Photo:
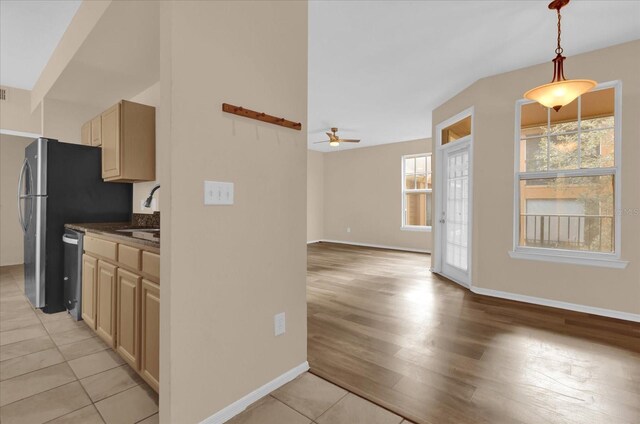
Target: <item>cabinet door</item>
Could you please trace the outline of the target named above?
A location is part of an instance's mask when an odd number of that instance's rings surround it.
[[[121,155],[120,151],[121,147],[120,116],[120,104],[116,104],[101,115],[101,131],[102,153],[102,178],[116,177],[120,175],[121,167]]]
[[[117,327],[116,332],[117,336],[117,350],[125,360],[135,369],[139,370],[140,349],[139,345],[140,327],[140,303],[141,277],[118,267],[117,274]]]
[[[86,123],[82,125],[81,130],[81,143],[84,145],[91,145],[91,136],[92,138],[91,129],[91,121],[87,121]]]
[[[159,391],[159,356],[160,314],[160,286],[146,279],[142,279],[141,336],[141,357],[140,370],[141,374],[144,378],[154,390]]]
[[[96,289],[97,277],[97,259],[83,253],[82,262],[82,297],[81,314],[82,318],[89,327],[95,330],[96,326],[96,297],[97,293]]]
[[[96,330],[97,334],[105,340],[110,346],[115,347],[116,321],[116,315],[115,311],[116,303],[116,292],[117,288],[116,281],[116,267],[102,260],[98,260],[97,285],[97,307]]]
[[[101,116],[98,116],[91,120],[91,146],[101,146],[102,142],[101,127],[102,127]]]

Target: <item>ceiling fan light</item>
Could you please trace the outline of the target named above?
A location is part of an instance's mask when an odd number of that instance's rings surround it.
[[[340,145],[339,141],[338,141],[333,140],[329,142],[329,146],[334,147],[336,147]]]
[[[532,100],[537,102],[548,108],[552,108],[557,111],[562,107],[570,103],[583,94],[594,88],[597,84],[595,81],[586,79],[579,79],[577,80],[566,80],[558,81],[542,85],[528,91],[523,95],[527,99]]]

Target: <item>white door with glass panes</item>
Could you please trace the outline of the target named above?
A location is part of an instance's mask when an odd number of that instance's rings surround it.
[[[440,220],[442,235],[441,241],[442,267],[443,274],[465,284],[469,283],[470,229],[469,197],[470,167],[470,141],[461,141],[449,146],[443,150],[443,183],[442,212]]]
[[[473,177],[472,173],[473,151],[473,107],[472,107],[436,125],[436,144],[437,154],[436,175],[437,187],[434,219],[436,227],[434,245],[433,270],[458,283],[467,287],[471,286],[472,232],[472,187]]]

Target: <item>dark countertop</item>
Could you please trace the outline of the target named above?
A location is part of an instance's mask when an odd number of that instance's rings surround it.
[[[151,233],[139,231],[137,232],[123,232],[118,230],[149,228],[153,227],[144,227],[127,222],[121,222],[119,223],[77,223],[65,224],[65,228],[84,232],[90,234],[105,235],[120,240],[124,243],[128,242],[144,245],[160,249],[160,231]]]

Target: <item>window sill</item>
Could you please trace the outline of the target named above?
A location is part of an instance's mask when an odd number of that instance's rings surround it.
[[[510,257],[514,259],[531,260],[578,265],[582,265],[620,269],[626,268],[629,262],[619,259],[614,256],[596,255],[572,255],[565,252],[540,252],[533,250],[528,250],[517,249],[517,250],[508,252]]]
[[[423,232],[431,232],[433,227],[429,226],[402,226],[401,229],[403,231]]]

